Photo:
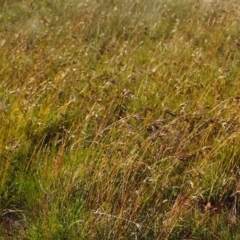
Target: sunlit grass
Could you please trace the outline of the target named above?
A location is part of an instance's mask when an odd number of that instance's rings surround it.
[[[239,217],[239,171],[240,157],[239,121],[240,99],[239,4],[235,1],[175,1],[165,0],[133,1],[75,1],[4,1],[0,7],[0,134],[0,235],[2,239],[201,239],[238,239],[240,234],[238,227]]]

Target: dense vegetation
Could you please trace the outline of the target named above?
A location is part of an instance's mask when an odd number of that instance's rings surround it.
[[[8,0],[0,2],[0,220],[0,239],[92,239],[236,239],[240,239],[239,216],[240,166],[240,6],[237,1],[155,0],[98,0],[17,0]]]

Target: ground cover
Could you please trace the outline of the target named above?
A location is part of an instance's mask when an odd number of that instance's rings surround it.
[[[239,220],[240,160],[240,71],[240,30],[239,17],[240,7],[237,1],[195,1],[191,0],[173,1],[167,0],[117,1],[111,0],[15,1],[1,1],[0,14],[0,216],[0,239],[222,239],[240,239]]]

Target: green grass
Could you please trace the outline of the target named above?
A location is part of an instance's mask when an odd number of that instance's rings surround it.
[[[134,1],[94,0],[87,1],[13,0],[0,3],[0,221],[0,239],[100,239],[239,239],[240,144],[240,39],[240,6],[237,1],[151,0]]]

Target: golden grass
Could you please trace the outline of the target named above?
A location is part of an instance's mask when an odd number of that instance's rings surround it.
[[[239,4],[235,1],[175,1],[165,0],[131,1],[75,1],[27,1],[5,1],[0,7],[0,158],[0,236],[4,239],[238,239],[240,235],[238,224],[239,205],[240,123],[239,26]]]

